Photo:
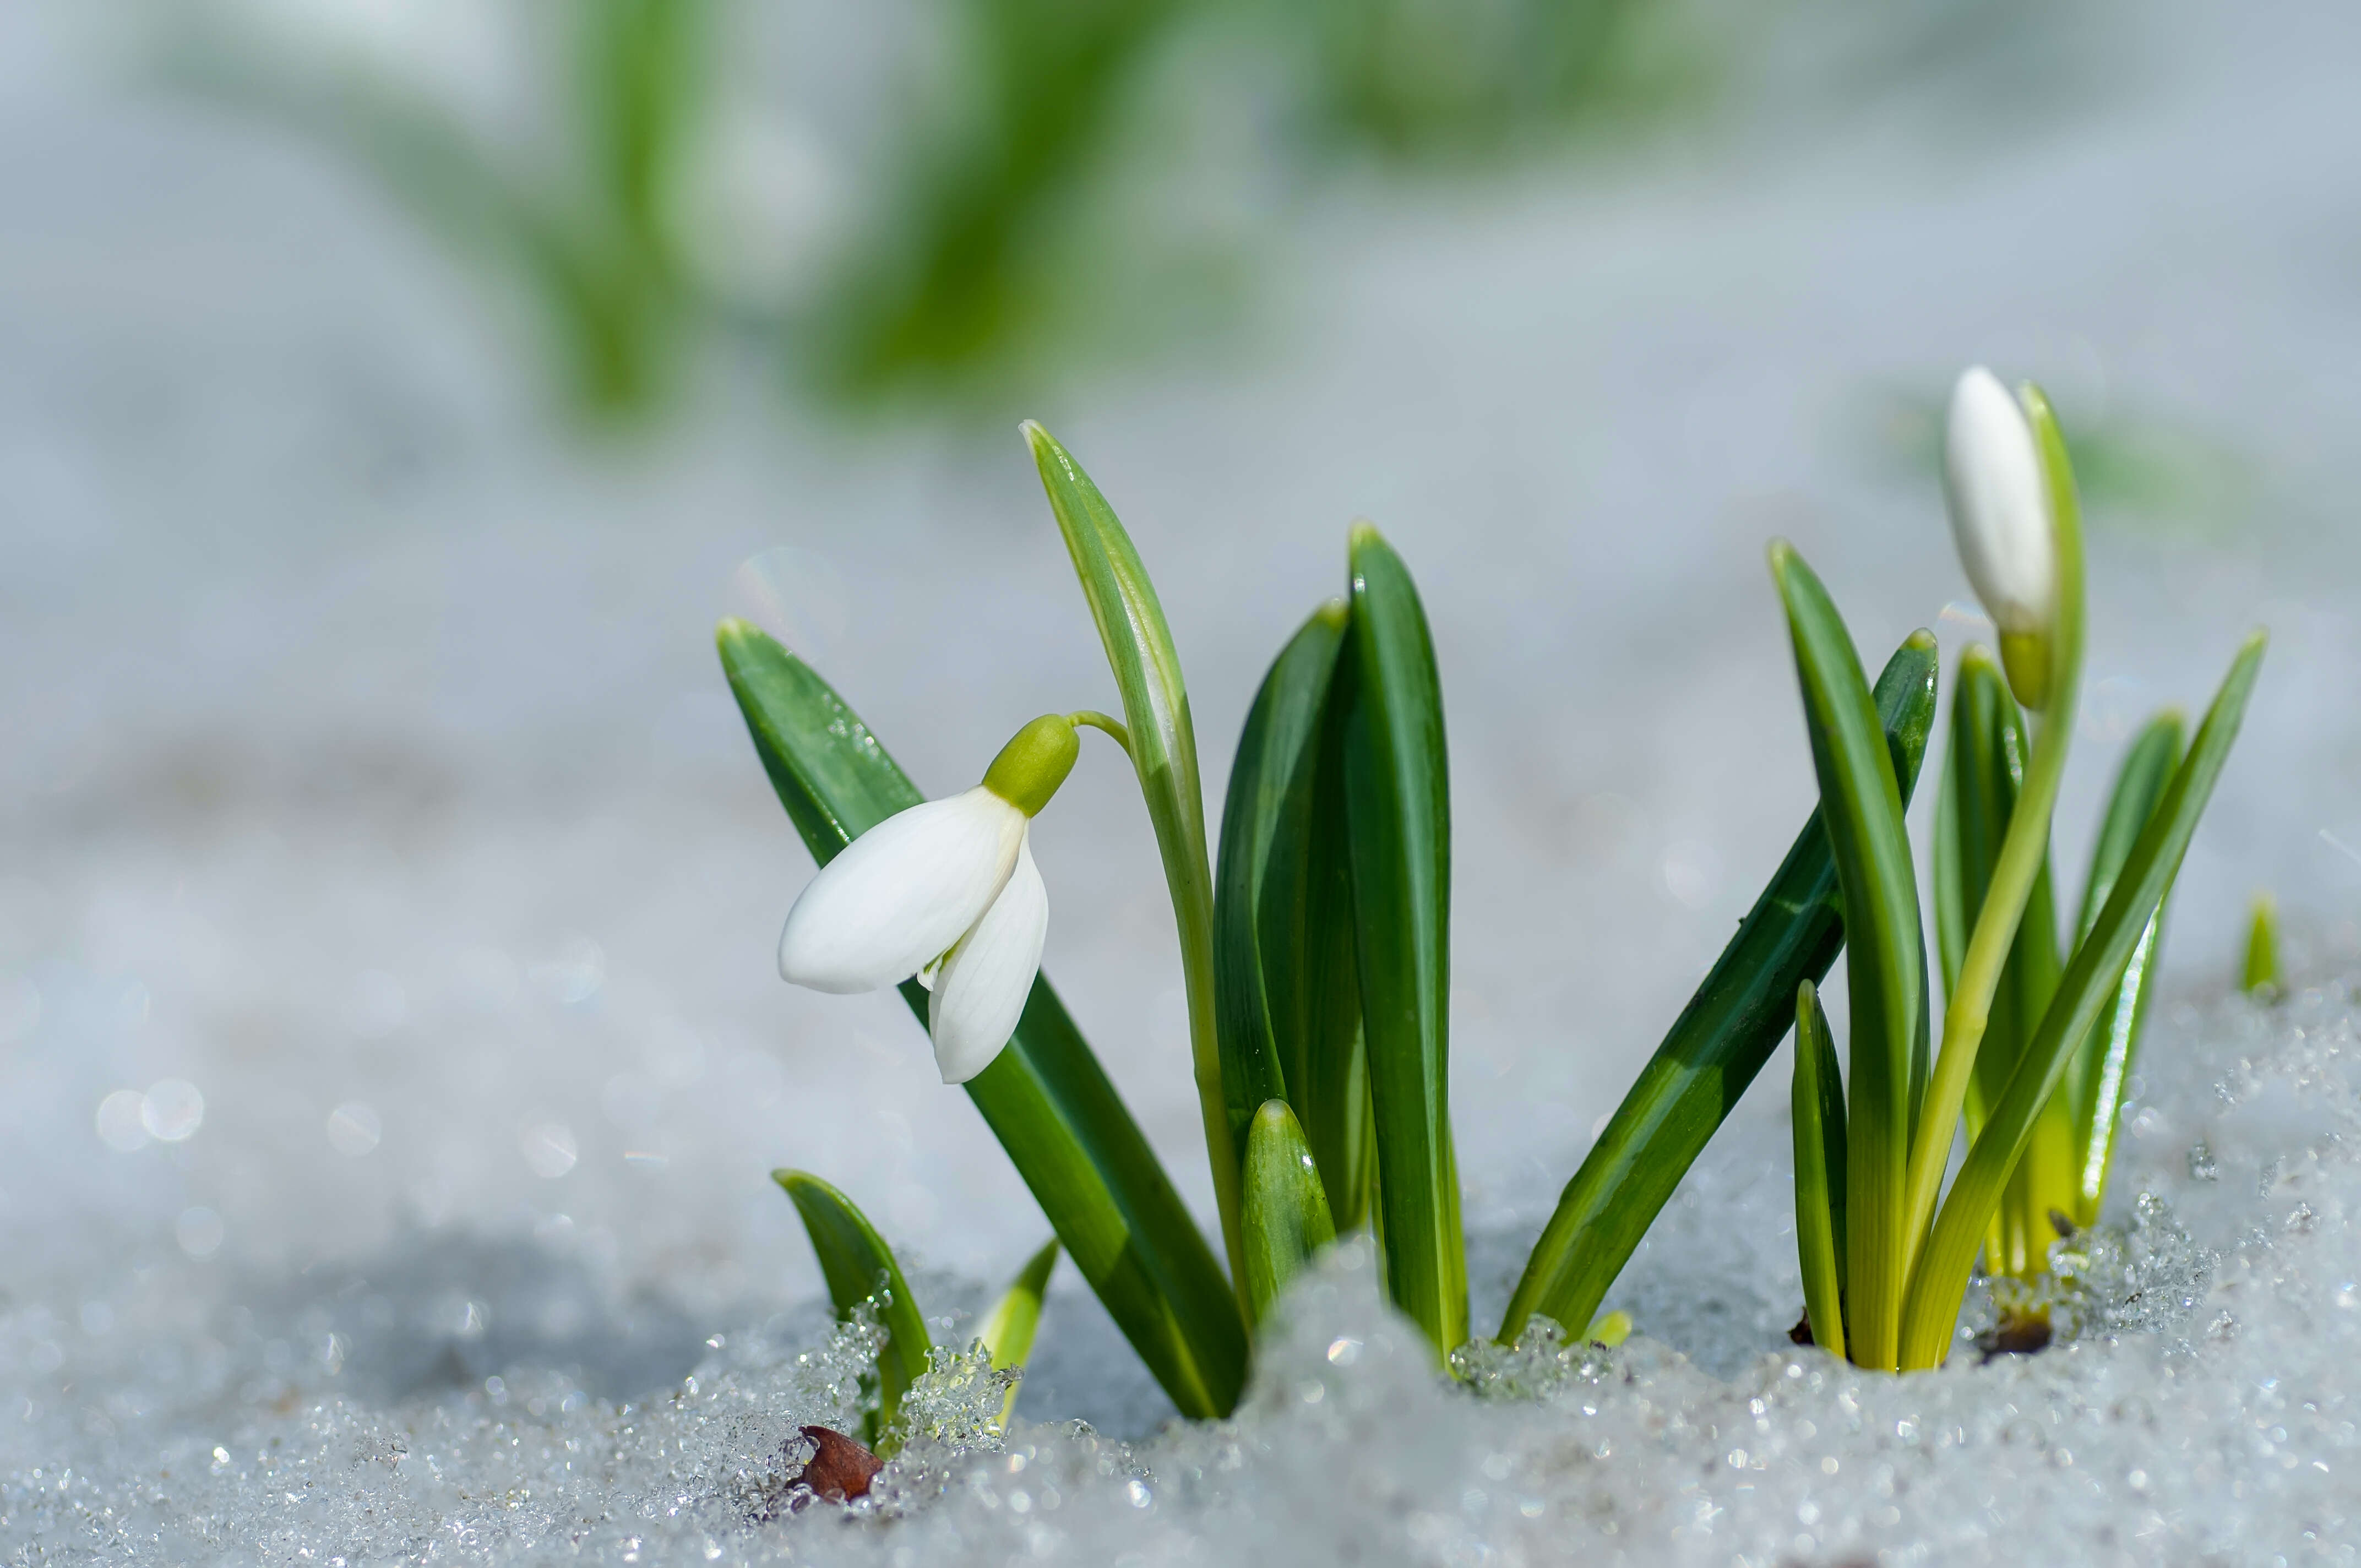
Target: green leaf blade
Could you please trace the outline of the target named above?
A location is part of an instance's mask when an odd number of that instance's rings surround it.
[[[1437,670],[1426,620],[1407,568],[1373,527],[1356,524],[1351,540],[1352,631],[1344,751],[1358,969],[1378,1168],[1378,1200],[1389,1297],[1427,1333],[1439,1358],[1467,1338],[1467,1296],[1458,1184],[1447,1104],[1448,923],[1450,878],[1447,757]]]
[[[1926,969],[1915,872],[1892,762],[1850,633],[1816,576],[1791,548],[1774,543],[1771,565],[1787,613],[1824,817],[1847,918],[1848,970],[1851,1018],[1848,1183],[1847,1334],[1855,1364],[1884,1370],[1896,1365],[1907,1244],[1905,1192],[1913,1114],[1915,1057]]]
[[[1046,1295],[1047,1285],[1062,1248],[1054,1236],[1030,1257],[983,1321],[977,1336],[991,1355],[994,1367],[1004,1369],[1020,1365],[1028,1356],[1035,1339]]]
[[[912,1382],[928,1369],[932,1344],[924,1320],[893,1254],[859,1209],[843,1193],[815,1176],[788,1168],[771,1173],[796,1206],[818,1257],[839,1321],[848,1321],[862,1304],[873,1301],[888,1338],[879,1355],[880,1403],[868,1419],[865,1438],[873,1450],[889,1438],[902,1400]]]
[[[1682,1011],[1568,1183],[1526,1266],[1498,1334],[1511,1344],[1534,1311],[1564,1322],[1588,1321],[1679,1182],[1793,1025],[1797,985],[1823,980],[1844,942],[1835,868],[1817,806],[1744,920]],[[1880,674],[1874,692],[1881,724],[1905,792],[1916,782],[1937,712],[1938,654],[1932,637],[1919,631],[1898,648]]]
[[[2170,896],[2169,885],[2139,940],[2113,1000],[2103,1010],[2099,1023],[2077,1049],[2065,1088],[2075,1124],[2080,1169],[2073,1219],[2079,1227],[2095,1223],[2103,1208],[2119,1115],[2153,992],[2154,962]],[[2077,946],[2088,937],[2141,832],[2160,801],[2186,749],[2186,724],[2180,712],[2168,710],[2148,722],[2125,755],[2103,816],[2075,928]]]
[[[1008,1047],[965,1087],[1079,1268],[1148,1366],[1184,1414],[1207,1418],[1228,1413],[1244,1384],[1247,1354],[1245,1325],[1227,1280],[1152,1149],[1046,979],[1038,978]],[[854,837],[924,797],[828,683],[777,643],[744,622],[725,621],[717,635],[721,659],[765,771],[807,845],[823,865]],[[923,1023],[927,992],[907,981],[901,993]]]
[[[1261,1322],[1285,1289],[1316,1253],[1334,1241],[1335,1234],[1322,1179],[1300,1124],[1285,1101],[1275,1098],[1259,1108],[1249,1127],[1243,1197],[1248,1297],[1255,1321]]]
[[[1249,1124],[1263,1102],[1283,1097],[1296,1113],[1326,1186],[1330,1210],[1347,1229],[1359,1223],[1366,1204],[1367,1152],[1367,1068],[1361,1052],[1350,877],[1334,674],[1349,623],[1349,606],[1338,599],[1313,613],[1274,661],[1247,716],[1230,778],[1216,866],[1215,973],[1224,1095],[1234,1139],[1244,1149]]]
[[[1845,1354],[1840,1260],[1845,1256],[1846,1136],[1843,1090],[1833,1038],[1812,981],[1800,985],[1796,1003],[1796,1040],[1791,1101],[1795,1167],[1795,1208],[1800,1266],[1814,1343],[1840,1357]]]
[[[2241,649],[2170,784],[2141,834],[2099,916],[2066,970],[2053,1002],[1948,1193],[1913,1273],[1905,1322],[1904,1365],[1911,1367],[1939,1365],[1949,1349],[1953,1326],[1982,1232],[2011,1169],[2033,1134],[2037,1117],[2066,1069],[2072,1047],[2086,1035],[2113,994],[2174,877],[2234,741],[2260,666],[2267,640],[2257,631]]]
[[[1021,1371],[1035,1341],[1046,1295],[1047,1285],[1061,1251],[1060,1242],[1053,1237],[1030,1257],[983,1321],[976,1337],[990,1355],[994,1369]],[[1003,1403],[1000,1423],[1005,1429],[1013,1414],[1021,1388],[1021,1383],[1010,1386]]]
[[[2166,792],[2186,750],[2186,722],[2179,709],[2167,709],[2150,719],[2128,749],[2120,766],[2101,824],[2076,922],[2076,946],[2087,938],[2145,828]]]

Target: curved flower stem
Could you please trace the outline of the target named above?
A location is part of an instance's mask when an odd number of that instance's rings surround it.
[[[1975,1058],[1989,1021],[1991,1003],[2048,848],[2052,815],[2076,720],[2085,621],[2082,546],[2073,477],[2060,432],[2045,397],[2029,384],[2019,390],[2043,456],[2057,547],[2057,610],[2049,657],[2048,701],[1985,897],[1946,1007],[1942,1042],[1920,1111],[1907,1169],[1904,1232],[1912,1255],[1904,1260],[1906,1275],[1934,1218],[1942,1174],[1947,1166]]]
[[[1132,751],[1132,742],[1129,730],[1123,722],[1097,710],[1078,710],[1065,715],[1068,721],[1075,726],[1094,728],[1110,736],[1129,755]]]

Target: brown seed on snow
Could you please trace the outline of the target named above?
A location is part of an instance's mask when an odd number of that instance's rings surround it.
[[[867,1497],[873,1480],[883,1468],[883,1461],[859,1442],[823,1426],[808,1425],[798,1429],[814,1448],[808,1460],[763,1484],[749,1515],[755,1523],[768,1522],[783,1513],[797,1512],[816,1499],[843,1504]],[[783,1454],[792,1452],[792,1443],[782,1446]]]

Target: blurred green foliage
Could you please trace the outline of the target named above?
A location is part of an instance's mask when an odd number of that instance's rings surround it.
[[[512,279],[540,312],[556,362],[556,378],[577,411],[596,419],[632,415],[654,405],[669,387],[686,328],[697,310],[666,215],[667,196],[687,153],[706,73],[707,0],[575,0],[552,40],[558,130],[548,150],[519,151],[471,124],[427,87],[359,58],[324,54],[306,59],[252,37],[202,7],[171,13],[162,58],[174,82],[273,115],[349,158],[375,177],[415,218],[466,258]]]
[[[833,404],[940,397],[1033,375],[1074,353],[1135,351],[1177,330],[1191,298],[1224,295],[1268,210],[1224,224],[1200,211],[1224,181],[1299,199],[1331,169],[1494,166],[1561,145],[1568,135],[1681,103],[1707,81],[1705,36],[1671,0],[942,0],[918,13],[931,44],[902,91],[873,95],[883,152],[851,181],[858,198],[840,227],[755,304],[704,280],[696,252],[736,243],[736,214],[699,208],[733,71],[731,23],[749,15],[749,0],[481,0],[522,34],[494,94],[539,116],[523,135],[501,113],[469,115],[434,73],[373,57],[368,38],[290,41],[228,0],[159,8],[159,58],[178,83],[291,126],[368,171],[443,242],[533,301],[566,400],[595,422],[638,418],[662,407],[701,338],[752,334],[780,356],[790,378]]]
[[[1043,274],[1057,270],[1033,242],[1059,202],[1086,179],[1091,156],[1110,138],[1145,59],[1187,6],[1187,0],[965,0],[957,17],[967,89],[959,106],[915,128],[895,200],[869,236],[851,250],[811,324],[817,367],[825,382],[857,394],[951,378],[1012,352],[1030,334],[1049,301]]]
[[[1650,26],[1667,7],[1642,0],[1314,0],[1306,9],[1317,34],[1316,112],[1326,134],[1400,163],[1495,158],[1526,146],[1564,126],[1661,109],[1704,84],[1695,42]]]

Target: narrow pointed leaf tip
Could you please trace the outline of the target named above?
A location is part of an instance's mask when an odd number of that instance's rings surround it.
[[[2278,922],[2276,902],[2268,893],[2258,893],[2252,900],[2249,930],[2241,988],[2246,994],[2276,995],[2279,983],[2279,964],[2278,948]]]
[[[1256,1321],[1260,1321],[1311,1258],[1334,1239],[1334,1229],[1319,1172],[1297,1119],[1284,1101],[1273,1099],[1259,1108],[1252,1122],[1247,1140],[1244,1202],[1248,1299]]]
[[[1060,1252],[1060,1245],[1054,1237],[1031,1256],[986,1318],[976,1335],[985,1348],[995,1369],[1021,1371],[1033,1345],[1044,1303],[1048,1282]],[[1013,1416],[1022,1382],[1010,1386],[1003,1403],[1000,1423],[1005,1429]]]

